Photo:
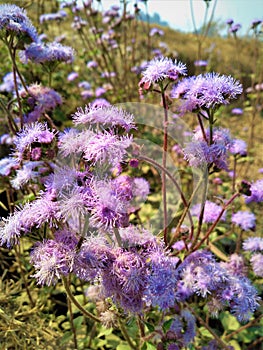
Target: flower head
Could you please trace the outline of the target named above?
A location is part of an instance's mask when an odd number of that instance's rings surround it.
[[[222,210],[222,207],[210,201],[206,201],[205,203],[204,210],[203,222],[208,223],[214,223],[220,214]],[[191,212],[193,216],[197,216],[199,217],[201,210],[201,204],[197,204],[192,208]],[[226,215],[225,211],[224,213],[221,217],[221,221],[222,219],[224,222]]]
[[[156,58],[150,61],[145,69],[142,74],[143,76],[139,84],[140,87],[146,90],[148,90],[152,84],[159,83],[165,79],[169,79],[173,81],[177,80],[181,76],[186,74],[186,67],[184,63],[178,62],[166,57],[162,57],[160,58]]]
[[[232,223],[233,223],[241,227],[242,229],[242,230],[246,231],[255,229],[256,222],[256,218],[254,214],[250,212],[246,211],[238,211],[232,215]]]

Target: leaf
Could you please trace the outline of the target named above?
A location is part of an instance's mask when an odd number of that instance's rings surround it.
[[[228,312],[224,312],[220,315],[220,319],[222,323],[225,330],[229,330],[233,331],[238,329],[240,328],[240,324],[235,317]]]
[[[230,340],[229,343],[229,345],[233,346],[235,350],[242,350],[237,341],[235,340]]]
[[[213,337],[211,333],[204,327],[200,327],[199,330],[199,331],[202,335],[204,337],[209,339],[213,339]]]
[[[7,207],[5,206],[3,202],[0,201],[0,207],[1,207],[6,211],[8,211]]]
[[[83,316],[79,316],[73,320],[74,327],[77,329],[81,328],[83,320]]]
[[[116,350],[130,350],[130,346],[124,343],[119,344],[116,348]]]
[[[111,334],[113,330],[112,328],[106,328],[102,327],[98,335],[97,334],[97,338],[99,338],[103,336],[107,336]]]
[[[147,322],[145,322],[146,327],[147,327],[150,332],[154,332],[155,329],[154,326]]]
[[[162,327],[165,333],[170,329],[172,322],[173,324],[173,319],[171,319],[165,322],[164,323]]]

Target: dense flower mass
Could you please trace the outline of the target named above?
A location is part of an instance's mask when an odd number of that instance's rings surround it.
[[[245,196],[246,200],[246,203],[255,202],[262,202],[263,200],[263,179],[260,179],[251,184],[250,191],[251,191],[251,195],[247,196]]]
[[[138,85],[143,89],[148,90],[151,86],[153,84],[159,83],[165,79],[169,79],[173,81],[177,80],[181,75],[186,75],[186,68],[185,64],[173,60],[166,57],[162,57],[160,58],[154,59],[149,62],[146,68],[142,73],[143,77]]]
[[[207,74],[185,78],[172,88],[171,98],[181,98],[180,112],[184,113],[188,111],[197,111],[201,109],[208,109],[217,107],[223,104],[228,104],[230,100],[238,97],[242,92],[242,87],[239,81],[235,81],[233,77],[229,76],[221,75],[217,73],[205,73]]]
[[[244,230],[246,231],[248,230],[252,230],[255,228],[256,222],[256,218],[254,214],[250,212],[246,211],[238,211],[238,212],[233,214],[232,217],[232,223],[233,223],[239,226]]]
[[[204,206],[204,210],[203,221],[206,223],[213,223],[219,216],[221,214],[222,208],[221,206],[217,204],[210,201],[206,201]],[[195,216],[199,217],[201,212],[201,204],[195,204],[191,210],[192,215]],[[220,219],[224,221],[226,217],[226,212],[224,212]]]
[[[15,34],[17,35],[26,42],[32,42],[32,41],[36,42],[38,39],[37,31],[28,18],[25,10],[15,5],[7,4],[2,4],[0,7],[0,36],[2,37],[7,35]]]
[[[72,63],[74,58],[74,51],[71,47],[62,45],[62,44],[55,42],[46,44],[42,43],[33,43],[26,48],[25,51],[20,52],[20,58],[23,63],[27,63],[29,60],[35,63],[57,62],[61,62]]]

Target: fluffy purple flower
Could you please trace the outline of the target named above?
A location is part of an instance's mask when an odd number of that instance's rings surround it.
[[[257,276],[262,277],[263,277],[263,254],[259,253],[254,253],[250,259],[251,264],[254,272]]]
[[[245,196],[246,200],[246,203],[257,202],[262,202],[263,200],[263,179],[261,179],[251,184],[250,188],[251,194],[250,196]]]
[[[134,119],[133,115],[120,108],[113,106],[106,107],[102,106],[97,107],[96,105],[92,104],[85,106],[84,111],[81,107],[73,116],[73,120],[75,125],[82,124],[95,124],[99,123],[105,126],[120,126],[127,131],[133,128],[135,128]]]
[[[246,269],[244,259],[243,257],[237,254],[231,254],[228,262],[222,262],[219,264],[233,275],[236,276],[240,275],[241,276],[245,276],[246,272]]]
[[[61,232],[57,231],[54,240],[47,240],[42,243],[38,242],[34,247],[31,253],[31,262],[37,271],[32,277],[36,278],[38,284],[51,286],[49,285],[54,284],[63,276],[68,275],[72,270],[72,269],[77,241],[76,237],[70,232]],[[62,233],[63,239],[59,238]]]
[[[95,96],[98,97],[99,97],[106,93],[106,89],[102,87],[98,87],[97,89],[96,87]]]
[[[26,123],[31,123],[36,121],[47,112],[55,109],[58,105],[62,104],[62,99],[59,93],[49,87],[45,87],[39,84],[33,84],[28,87],[28,91],[22,90],[20,92],[20,96],[24,99],[31,111],[27,113],[24,117]]]
[[[3,78],[3,82],[0,86],[0,90],[1,92],[5,91],[11,93],[15,91],[14,76],[13,72],[8,72]],[[20,90],[22,86],[22,84],[20,78],[16,72],[16,79],[18,87],[18,90]]]
[[[144,297],[146,304],[150,305],[157,306],[161,309],[164,310],[175,305],[175,288],[177,280],[176,265],[180,259],[174,257],[170,258],[162,252],[153,253],[149,256],[148,267],[150,272],[147,278],[147,285],[146,289],[144,293]]]
[[[149,35],[152,36],[158,35],[159,36],[163,36],[164,34],[163,30],[162,30],[158,28],[152,28],[150,31]]]
[[[194,63],[195,66],[198,67],[206,67],[208,64],[209,63],[205,60],[196,60]]]
[[[16,35],[19,37],[19,41],[22,42],[22,37],[24,42],[30,42],[38,40],[37,33],[36,29],[28,18],[25,10],[15,5],[9,4],[2,4],[0,7],[0,36],[7,35]]]
[[[241,30],[242,25],[238,23],[234,24],[232,24],[229,29],[229,31],[232,33],[236,33],[240,28]]]
[[[90,103],[90,107],[97,108],[102,108],[109,107],[111,106],[110,102],[103,98],[97,98]]]
[[[156,58],[152,60],[148,63],[147,68],[142,72],[143,77],[138,85],[143,89],[148,90],[152,84],[159,83],[165,79],[169,79],[175,81],[181,76],[186,74],[186,67],[184,63],[178,62],[166,57],[162,57],[160,58]]]
[[[243,248],[244,250],[253,252],[254,251],[263,251],[263,238],[259,237],[248,237],[243,243]]]
[[[210,201],[206,201],[205,204],[203,222],[206,223],[214,223],[215,221],[218,217],[222,210],[222,207],[219,205]],[[201,209],[201,204],[195,204],[191,210],[191,214],[194,216],[198,216],[199,217]],[[226,212],[222,215],[220,220],[225,221],[226,216]]]
[[[242,115],[243,113],[243,109],[241,108],[233,108],[231,111],[232,114],[235,115]]]
[[[23,129],[17,134],[17,137],[14,141],[16,148],[17,155],[19,159],[23,159],[24,152],[30,147],[32,143],[37,142],[39,143],[50,144],[53,140],[55,136],[55,132],[49,130],[46,123],[44,124],[37,122],[31,124],[25,125]]]
[[[98,67],[98,63],[95,61],[88,61],[87,64],[87,68],[92,69],[93,68],[97,68]]]
[[[25,51],[20,53],[20,58],[23,63],[25,63],[29,60],[35,63],[57,62],[61,62],[72,63],[74,58],[74,51],[71,47],[67,46],[63,46],[62,44],[55,42],[46,44],[44,43],[33,43],[27,47]]]
[[[17,190],[21,188],[27,183],[31,180],[36,180],[40,175],[40,174],[37,168],[44,165],[43,162],[33,161],[34,162],[28,161],[30,162],[24,162],[22,168],[18,169],[16,172],[16,176],[11,180],[11,184],[13,188]]]
[[[62,20],[63,18],[67,16],[67,13],[64,11],[62,10],[56,13],[52,13],[42,14],[39,19],[40,24],[43,24],[44,22],[53,21],[58,21],[58,22]]]
[[[242,230],[246,231],[250,230],[254,230],[256,225],[256,218],[254,214],[250,212],[246,211],[238,211],[238,212],[233,214],[232,217],[232,223],[233,223],[239,226]]]
[[[246,156],[247,154],[247,145],[245,141],[240,139],[233,139],[232,142],[232,144],[229,149],[230,153],[234,155]]]
[[[73,81],[78,78],[79,74],[78,73],[73,71],[74,72],[72,72],[67,76],[67,80],[71,82],[72,81]]]
[[[7,157],[8,158],[4,158],[0,159],[0,175],[3,176],[9,176],[11,172],[13,169],[17,169],[19,166],[19,162],[17,158]]]
[[[171,94],[172,98],[182,98],[180,109],[182,113],[189,111],[196,111],[202,109],[207,109],[214,108],[220,105],[228,104],[231,99],[237,98],[238,95],[242,93],[242,87],[239,81],[235,81],[233,77],[229,76],[221,75],[217,73],[207,73],[205,74],[186,78],[173,87]]]

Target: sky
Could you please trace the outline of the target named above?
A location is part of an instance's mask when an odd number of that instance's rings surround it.
[[[263,20],[263,0],[217,0],[215,11],[214,19],[219,19],[224,22],[231,17],[235,23],[240,23],[242,26],[241,31],[242,35],[246,34],[249,29],[252,20],[257,19]],[[148,8],[149,14],[159,13],[161,19],[167,21],[172,28],[187,32],[192,32],[194,29],[191,17],[190,0],[148,0]],[[204,0],[192,0],[196,24],[197,28],[201,26],[203,23],[206,6]],[[119,0],[102,0],[103,7],[109,7],[113,4],[118,4]],[[211,0],[209,8],[209,15],[211,12],[215,0]],[[143,10],[145,9],[144,4],[138,0],[139,7]],[[134,4],[136,0],[129,0],[130,5]]]

